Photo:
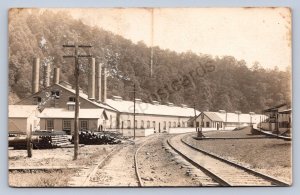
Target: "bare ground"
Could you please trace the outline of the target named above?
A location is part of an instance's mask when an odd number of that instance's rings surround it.
[[[183,138],[189,143],[190,143],[196,147],[200,148],[218,155],[229,160],[236,162],[245,166],[275,177],[287,182],[290,183],[292,182],[291,149],[291,141],[285,141],[281,139],[268,138],[262,139],[232,139],[200,140],[196,140],[191,137],[196,135],[195,134],[191,135],[191,134]],[[223,131],[206,132],[204,133],[206,137],[232,137],[251,136],[249,127],[238,131]]]
[[[134,187],[138,186],[138,182],[136,174],[135,175],[134,158],[135,152],[142,143],[146,140],[151,138],[156,135],[154,135],[147,137],[137,138],[134,143],[125,145],[115,153],[106,161],[104,166],[98,168],[98,169],[93,176],[92,174],[86,186],[103,187],[127,187],[129,186]]]
[[[78,160],[73,161],[73,155],[74,151],[73,148],[63,148],[40,150],[33,150],[33,154],[32,158],[27,158],[27,150],[8,150],[8,160],[9,168],[23,168],[25,171],[9,171],[9,185],[13,187],[36,187],[67,186],[68,182],[72,176],[77,172],[73,170],[60,170],[38,171],[32,170],[34,171],[25,170],[28,168],[35,168],[44,167],[48,168],[55,167],[84,167],[92,165],[96,159],[103,158],[107,153],[111,151],[114,146],[112,145],[95,145],[91,146],[86,146],[79,148],[79,153]],[[25,181],[24,178],[28,178]]]
[[[142,147],[138,154],[138,163],[140,170],[142,180],[145,186],[198,186],[202,184],[195,175],[191,174],[188,166],[183,166],[180,163],[176,162],[172,154],[166,151],[163,146],[163,142],[169,135],[161,135],[153,139],[146,144]]]

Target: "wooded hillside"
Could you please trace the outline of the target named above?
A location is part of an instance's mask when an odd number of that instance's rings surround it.
[[[280,71],[276,68],[272,70],[263,69],[257,61],[251,68],[247,68],[245,60],[238,61],[233,56],[215,57],[204,54],[197,54],[192,52],[180,53],[155,47],[153,61],[153,77],[150,77],[150,61],[151,49],[142,42],[136,44],[120,36],[96,27],[90,27],[62,12],[54,13],[50,11],[39,12],[34,10],[30,12],[14,10],[10,12],[9,31],[9,71],[10,103],[14,103],[18,99],[30,95],[31,87],[32,61],[34,57],[40,57],[42,61],[42,68],[49,63],[52,68],[56,66],[61,67],[61,79],[73,83],[74,60],[65,60],[61,57],[68,52],[61,46],[66,43],[89,43],[93,45],[91,52],[96,58],[96,63],[102,63],[108,67],[109,74],[108,81],[108,96],[115,95],[121,96],[125,99],[133,99],[132,88],[134,82],[137,88],[137,97],[145,101],[157,99],[163,102],[172,102],[176,104],[186,104],[190,106],[195,102],[197,109],[215,111],[222,109],[229,111],[241,110],[243,112],[253,111],[258,112],[267,107],[291,101],[290,71]],[[81,61],[82,67],[80,87],[85,91],[87,90],[87,61]],[[42,73],[40,76],[42,82]]]

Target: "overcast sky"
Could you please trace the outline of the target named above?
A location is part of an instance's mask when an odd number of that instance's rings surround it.
[[[271,68],[278,66],[280,70],[284,70],[286,66],[291,65],[291,17],[289,9],[285,8],[257,8],[253,9],[241,8],[184,8],[163,9],[157,8],[153,10],[151,9],[68,9],[74,18],[81,19],[86,24],[103,28],[131,40],[135,43],[141,40],[148,45],[158,46],[164,49],[174,50],[178,52],[184,52],[190,50],[197,53],[209,54],[213,56],[220,56],[229,55],[233,56],[239,60],[244,59],[249,67],[257,60],[264,68]]]

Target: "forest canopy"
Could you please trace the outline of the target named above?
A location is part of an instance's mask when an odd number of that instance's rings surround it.
[[[129,100],[133,99],[132,88],[135,83],[137,91],[137,97],[147,102],[156,99],[162,103],[169,102],[176,104],[186,104],[190,106],[196,105],[197,109],[203,111],[209,110],[213,111],[224,110],[231,112],[238,110],[245,112],[253,111],[259,113],[262,109],[282,103],[291,103],[291,76],[290,67],[283,71],[277,68],[271,69],[265,69],[256,61],[250,69],[244,60],[238,60],[231,56],[214,56],[190,52],[179,53],[157,47],[153,47],[153,77],[150,76],[150,70],[151,48],[142,42],[135,44],[131,41],[113,33],[99,28],[86,25],[82,21],[74,19],[65,12],[57,12],[32,10],[29,12],[16,9],[9,12],[9,103],[11,104],[31,94],[31,79],[33,58],[37,57],[41,58],[41,69],[48,65],[61,68],[61,80],[74,84],[73,74],[74,62],[63,58],[67,51],[61,45],[68,43],[83,43],[92,44],[91,54],[96,58],[96,63],[103,63],[108,69],[108,96],[117,95]],[[88,85],[86,60],[81,60],[80,88],[87,92]],[[40,73],[40,87],[43,88],[42,75]]]

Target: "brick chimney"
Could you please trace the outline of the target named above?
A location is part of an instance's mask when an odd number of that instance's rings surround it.
[[[38,92],[39,90],[39,79],[40,63],[40,59],[38,58],[34,58],[32,70],[32,92],[33,94]]]
[[[50,75],[51,69],[50,65],[47,65],[44,70],[44,86],[45,88],[50,86]]]
[[[95,58],[92,58],[90,61],[89,68],[88,85],[88,98],[91,100],[95,100]]]
[[[101,80],[102,76],[101,78],[102,70],[102,63],[98,63],[96,75],[96,98],[97,102],[101,102],[102,98],[100,97],[102,96],[101,91],[102,89],[101,84],[102,84]]]
[[[107,96],[107,76],[106,67],[104,67],[103,72],[103,102],[106,102]]]
[[[59,84],[60,70],[60,68],[59,67],[55,67],[54,70],[53,80],[53,84]]]

